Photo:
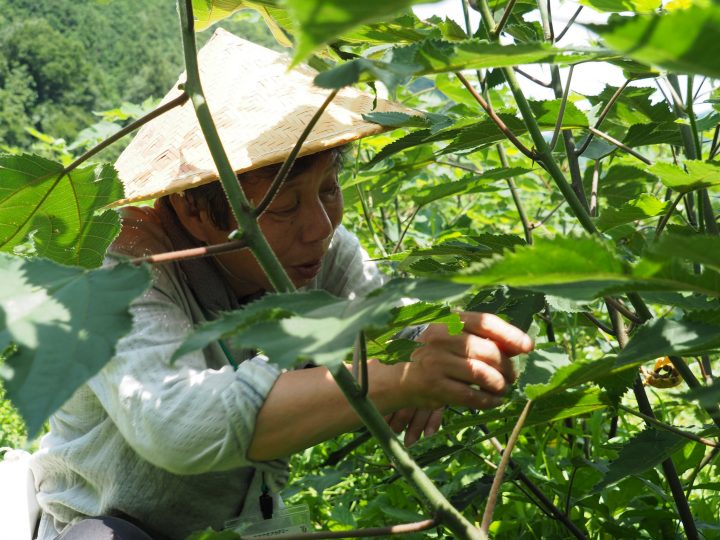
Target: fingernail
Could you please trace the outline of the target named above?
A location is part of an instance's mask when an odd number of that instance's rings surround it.
[[[531,338],[526,334],[525,334],[521,340],[521,347],[525,350],[529,352],[530,351],[534,348],[534,344]]]

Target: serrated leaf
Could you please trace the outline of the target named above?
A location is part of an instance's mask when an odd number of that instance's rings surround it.
[[[685,165],[687,172],[680,167],[667,163],[662,162],[656,163],[649,168],[649,172],[658,177],[664,185],[680,193],[686,193],[697,189],[717,186],[720,185],[720,166],[716,164],[701,161],[691,160],[686,160]]]
[[[660,261],[666,258],[670,254],[674,257],[685,259],[692,262],[701,264],[716,271],[720,272],[720,237],[711,235],[700,235],[688,236],[673,234],[667,234],[657,242],[651,246],[646,255]]]
[[[552,295],[544,295],[547,303],[551,310],[567,313],[577,313],[587,311],[587,302],[578,302],[565,298]]]
[[[529,101],[531,108],[538,123],[541,127],[555,127],[560,110],[562,100],[556,99],[557,100],[535,101],[533,100]],[[567,129],[588,127],[589,123],[586,115],[575,106],[574,103],[567,101],[562,119],[562,128]]]
[[[626,202],[620,207],[611,207],[603,211],[596,222],[598,229],[605,231],[624,224],[657,216],[664,214],[669,206],[669,202],[662,201],[648,194],[642,194],[639,198]]]
[[[512,168],[501,168],[489,170],[477,175],[473,175],[464,179],[432,186],[428,186],[410,191],[409,194],[416,205],[423,206],[435,201],[446,197],[473,193],[480,189],[484,188],[489,182],[516,177],[531,171],[517,166]]]
[[[682,140],[679,127],[675,122],[651,122],[649,123],[635,124],[631,126],[622,141],[626,145],[633,148],[635,147],[659,144],[666,144],[682,146]]]
[[[284,4],[287,8],[296,26],[297,36],[297,42],[293,61],[294,65],[308,57],[315,49],[324,44],[332,41],[345,32],[364,23],[381,20],[411,5],[414,0],[368,0],[361,2],[349,2],[342,0],[285,0]]]
[[[662,67],[674,72],[700,74],[715,78],[720,78],[720,42],[716,38],[717,30],[720,26],[720,7],[713,2],[703,6],[694,5],[688,9],[649,15],[640,15],[632,17],[611,16],[607,25],[588,25],[590,29],[599,34],[610,47],[626,56],[639,61]]]
[[[109,164],[81,167],[64,175],[62,165],[39,156],[28,154],[16,155],[0,154],[0,251],[10,252],[31,235],[37,254],[65,264],[87,267],[100,266],[107,248],[119,231],[120,221],[117,211],[100,209],[122,197],[123,191],[114,168]]]
[[[534,399],[527,392],[528,387],[538,386],[543,385],[549,381],[557,370],[570,364],[570,360],[567,354],[563,350],[558,347],[552,347],[542,348],[538,347],[527,355],[524,369],[518,381],[518,387],[524,392],[529,399]]]
[[[503,67],[534,63],[552,62],[558,64],[571,64],[599,57],[597,52],[584,52],[565,51],[544,43],[502,45],[478,39],[469,39],[462,42],[448,42],[440,40],[427,40],[402,47],[393,50],[389,61],[377,61],[360,58],[352,60],[318,75],[315,79],[315,85],[326,88],[337,88],[354,83],[381,80],[387,84],[386,79],[396,85],[394,77],[388,77],[388,73],[402,73],[406,76],[417,76],[459,71],[457,70]]]
[[[522,290],[502,287],[494,291],[490,297],[485,294],[481,293],[471,300],[465,308],[467,310],[494,313],[513,325],[527,332],[532,323],[533,316],[545,307],[544,295]]]
[[[114,267],[91,270],[62,266],[45,259],[25,259],[0,253],[0,351],[14,343],[18,350],[6,360],[2,374],[7,393],[25,420],[31,437],[37,434],[45,420],[71,396],[75,390],[102,368],[113,357],[116,341],[130,329],[132,320],[127,307],[150,283],[147,269],[120,263]]]
[[[621,448],[617,459],[609,464],[608,469],[601,481],[594,487],[592,493],[599,493],[609,486],[618,482],[631,475],[640,474],[654,467],[669,458],[687,442],[685,438],[664,430],[646,429],[633,437]]]
[[[616,365],[621,366],[632,363],[636,363],[672,355],[680,356],[700,354],[709,351],[720,348],[720,325],[709,325],[692,321],[675,321],[667,319],[655,319],[642,326],[632,337],[618,357]]]
[[[502,140],[506,137],[492,120],[487,119],[480,122],[460,128],[458,128],[452,141],[443,149],[439,153],[442,155],[455,153],[460,151],[471,150],[476,150],[485,147],[498,141]],[[512,115],[502,113],[498,115],[512,132],[518,136],[524,133],[527,129],[522,121]]]

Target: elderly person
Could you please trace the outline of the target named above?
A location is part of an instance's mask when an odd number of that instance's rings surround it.
[[[193,327],[254,300],[272,287],[250,251],[240,250],[206,258],[153,267],[153,286],[131,306],[134,322],[131,332],[117,343],[116,356],[57,412],[32,464],[43,512],[38,539],[184,539],[190,532],[210,526],[220,530],[229,520],[263,519],[280,503],[277,494],[287,480],[287,455],[360,426],[360,422],[325,367],[282,372],[264,357],[219,342],[170,362],[174,352]],[[352,234],[341,226],[343,202],[338,180],[342,144],[383,129],[363,121],[359,113],[368,112],[373,99],[349,88],[338,95],[311,134],[285,185],[258,222],[275,254],[296,286],[323,289],[343,298],[366,294],[382,283],[381,277]],[[116,163],[129,201],[156,198],[154,207],[129,206],[123,210],[123,230],[111,249],[112,257],[137,256],[225,242],[235,224],[196,123],[189,103],[146,125]],[[201,74],[211,109],[244,192],[256,205],[263,197],[277,169],[325,95],[312,85],[313,73],[305,66],[287,73],[287,62],[282,56],[219,31],[199,54]],[[464,313],[465,330],[451,337],[443,326],[430,325],[419,338],[424,343],[407,362],[390,365],[369,361],[370,398],[396,431],[406,430],[406,444],[438,429],[442,407],[450,404],[484,409],[498,404],[514,377],[509,357],[532,349],[530,337],[491,314]],[[377,110],[400,110],[380,100]]]

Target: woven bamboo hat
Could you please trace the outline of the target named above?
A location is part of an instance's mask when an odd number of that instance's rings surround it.
[[[305,126],[331,92],[312,85],[317,72],[308,66],[300,66],[288,71],[289,57],[237,37],[219,28],[199,53],[200,76],[208,105],[233,168],[238,173],[282,162],[294,146]],[[144,125],[115,164],[125,188],[125,198],[112,206],[159,197],[216,180],[218,174],[198,124],[192,105],[189,101]],[[374,97],[353,88],[342,89],[324,112],[303,145],[299,155],[311,154],[384,131],[385,127],[362,120],[362,115],[371,111]],[[413,114],[410,110],[378,98],[375,111],[397,111]],[[165,103],[181,94],[176,85],[161,101]],[[184,73],[177,83],[185,81]]]

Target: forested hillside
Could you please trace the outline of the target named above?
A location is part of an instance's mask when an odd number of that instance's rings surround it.
[[[141,104],[149,97],[161,98],[181,71],[182,54],[175,3],[167,0],[148,0],[141,2],[125,0],[77,2],[72,0],[0,0],[0,147],[27,149],[36,139],[28,127],[55,138],[63,138],[70,145],[81,130],[101,120],[92,112],[115,109],[125,102]],[[270,46],[275,46],[262,21],[249,11],[221,25],[238,34]],[[200,44],[209,37],[210,31],[198,35]],[[127,120],[122,114],[109,121]]]

